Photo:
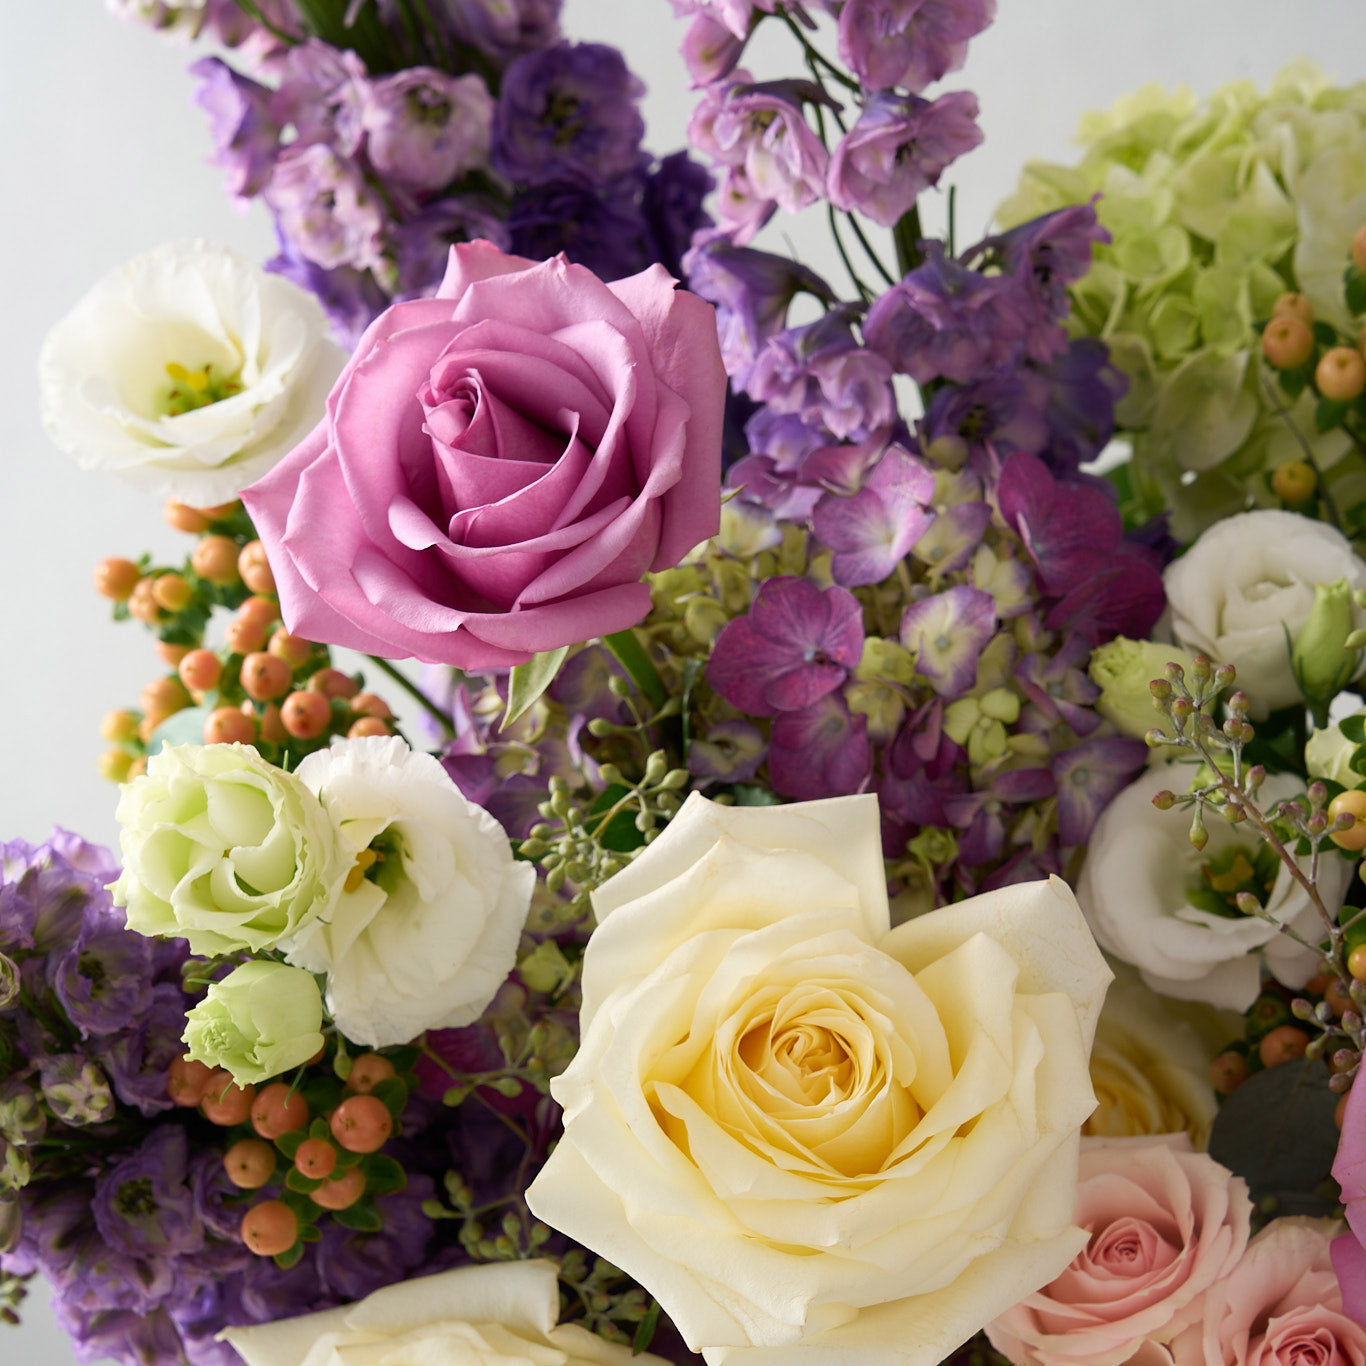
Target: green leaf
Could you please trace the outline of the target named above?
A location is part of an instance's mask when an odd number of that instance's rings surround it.
[[[1303,393],[1309,382],[1312,367],[1304,365],[1280,372],[1278,377],[1280,387],[1287,397],[1292,400],[1296,399]]]
[[[273,1257],[274,1262],[281,1270],[287,1270],[295,1265],[303,1255],[303,1242],[297,1239],[293,1246],[286,1251]]]
[[[147,745],[147,753],[149,757],[157,753],[165,745],[202,744],[204,739],[203,728],[210,710],[206,707],[199,706],[186,708],[174,713],[154,729]]]
[[[1338,727],[1343,736],[1355,744],[1360,745],[1366,742],[1366,716],[1359,714],[1346,717],[1338,723]]]
[[[387,1108],[396,1122],[401,1115],[407,1100],[408,1091],[401,1078],[394,1076],[385,1079],[374,1086],[369,1094],[380,1100]]]
[[[1209,1155],[1247,1181],[1254,1204],[1271,1200],[1276,1215],[1328,1216],[1336,1206],[1336,1200],[1323,1194],[1337,1150],[1339,1134],[1333,1118],[1338,1098],[1328,1085],[1329,1071],[1324,1061],[1301,1059],[1266,1069],[1249,1077],[1223,1102],[1215,1121],[1208,1146]]]
[[[364,1166],[365,1188],[368,1193],[378,1196],[403,1190],[407,1183],[405,1170],[398,1161],[384,1153],[377,1153],[369,1156]]]
[[[553,680],[569,651],[569,646],[564,646],[555,650],[538,653],[528,663],[514,666],[510,672],[508,701],[499,729],[505,729],[521,717],[542,695]]]
[[[662,707],[667,700],[668,694],[658,673],[635,632],[629,629],[602,637],[602,642],[623,667],[642,695],[656,708]]]
[[[359,1232],[379,1232],[383,1227],[383,1219],[370,1199],[364,1199],[343,1210],[333,1211],[331,1217],[340,1226]]]
[[[1315,321],[1312,325],[1313,334],[1317,343],[1326,348],[1330,348],[1339,344],[1339,339],[1336,329],[1330,324],[1323,321]]]
[[[288,1189],[304,1194],[308,1194],[317,1189],[323,1184],[321,1180],[307,1177],[295,1167],[291,1167],[285,1178],[285,1184]]]
[[[1366,312],[1366,276],[1354,266],[1350,266],[1345,273],[1344,279],[1346,304],[1349,311],[1355,316]]]
[[[280,1135],[274,1140],[277,1148],[292,1162],[300,1145],[309,1134],[304,1131],[294,1130]]]
[[[658,1301],[652,1299],[648,1309],[638,1325],[632,1341],[632,1355],[639,1355],[647,1350],[656,1330],[660,1315],[661,1307]]]
[[[1341,401],[1321,397],[1316,405],[1314,417],[1317,430],[1324,433],[1340,424],[1348,409],[1348,405]]]
[[[745,784],[736,784],[732,789],[735,800],[736,806],[772,806],[782,804],[781,799],[766,788],[757,785]]]
[[[300,1090],[308,1104],[312,1113],[320,1116],[330,1113],[342,1099],[342,1090],[332,1079],[321,1075],[310,1075]]]

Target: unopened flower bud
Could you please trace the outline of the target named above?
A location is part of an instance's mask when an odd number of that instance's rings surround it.
[[[1171,715],[1179,733],[1184,732],[1186,725],[1194,711],[1194,703],[1187,697],[1178,696],[1172,700]]]
[[[1291,1013],[1295,1018],[1306,1022],[1312,1020],[1315,1014],[1315,1008],[1312,1003],[1302,998],[1296,998],[1291,1001]],[[1248,894],[1239,894],[1240,897]]]
[[[1241,720],[1247,716],[1251,709],[1251,700],[1245,692],[1237,690],[1227,700],[1227,705],[1230,712]]]
[[[1240,892],[1235,896],[1235,901],[1238,908],[1244,915],[1254,916],[1262,909],[1260,901],[1254,894],[1246,892]]]
[[[1189,831],[1189,841],[1194,848],[1201,851],[1206,847],[1209,839],[1208,833],[1204,827],[1202,814],[1198,805]]]
[[[44,1061],[40,1073],[41,1087],[52,1114],[62,1122],[75,1126],[96,1124],[112,1117],[115,1111],[115,1103],[107,1079],[94,1062],[78,1054],[52,1055]]]
[[[1259,764],[1251,767],[1244,773],[1244,782],[1247,792],[1255,792],[1265,781],[1267,774],[1264,766]]]
[[[1172,809],[1176,800],[1174,792],[1168,790],[1162,790],[1153,795],[1152,800],[1153,807],[1164,811]]]
[[[1224,689],[1232,685],[1236,678],[1236,669],[1234,665],[1226,663],[1220,665],[1214,670],[1213,681],[1220,690]]]
[[[1315,585],[1315,602],[1295,641],[1291,657],[1292,667],[1303,695],[1312,702],[1325,702],[1337,694],[1357,672],[1358,664],[1357,652],[1345,644],[1355,628],[1351,589],[1345,577],[1333,583]]]
[[[1212,675],[1213,669],[1211,660],[1202,653],[1194,656],[1191,667],[1189,671],[1192,677],[1199,683],[1208,682]]]
[[[0,1195],[13,1195],[27,1185],[32,1175],[31,1164],[23,1148],[0,1136]]]
[[[4,1009],[17,999],[20,991],[20,977],[18,965],[4,953],[0,953],[0,1009]]]

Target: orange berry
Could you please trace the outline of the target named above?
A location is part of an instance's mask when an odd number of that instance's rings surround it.
[[[385,736],[391,733],[388,723],[378,717],[364,716],[356,720],[348,729],[347,734],[348,738],[360,738],[372,736]]]
[[[324,733],[331,721],[331,706],[327,697],[320,692],[296,691],[288,695],[280,707],[281,724],[290,735],[300,739],[314,739]]]
[[[1359,944],[1349,952],[1346,964],[1349,974],[1358,981],[1366,981],[1366,944]],[[1355,1008],[1348,995],[1347,1002],[1341,1009]],[[1341,984],[1335,982],[1336,985],[1341,993]]]
[[[163,518],[172,528],[189,534],[201,534],[208,529],[209,519],[203,511],[172,499],[167,499],[163,506]]]
[[[219,586],[230,586],[239,580],[237,564],[239,549],[237,543],[233,538],[219,534],[211,534],[201,538],[191,555],[191,565],[195,573],[209,582]]]
[[[388,704],[383,698],[376,694],[368,692],[361,692],[351,699],[350,705],[352,713],[357,716],[368,716],[383,719],[392,718],[393,714]]]
[[[267,705],[258,719],[262,739],[273,744],[283,744],[288,740],[289,735],[283,724],[279,707],[273,702]]]
[[[312,651],[312,643],[303,638],[290,634],[285,627],[280,626],[272,633],[267,648],[270,653],[285,661],[293,671],[306,663]]]
[[[225,643],[231,652],[245,656],[260,651],[264,645],[266,638],[267,626],[257,621],[238,616],[229,622],[225,630]]]
[[[249,1116],[256,1092],[255,1086],[250,1084],[240,1088],[233,1080],[230,1073],[221,1068],[214,1070],[206,1085],[205,1091],[199,1103],[200,1112],[213,1123],[225,1127],[230,1127],[245,1122]]]
[[[118,783],[127,782],[134,758],[128,750],[112,748],[103,752],[97,761],[99,775],[107,781]]]
[[[393,1119],[387,1107],[377,1097],[359,1094],[348,1097],[340,1103],[329,1118],[329,1127],[336,1142],[348,1151],[366,1153],[378,1151],[393,1133]]]
[[[1286,292],[1277,297],[1272,307],[1273,316],[1292,316],[1311,326],[1315,318],[1312,303],[1304,294],[1296,292]]]
[[[190,652],[191,647],[185,644],[178,644],[165,641],[157,641],[155,648],[155,652],[160,660],[172,668],[178,669],[180,663],[186,654]]]
[[[143,754],[134,759],[128,773],[128,780],[130,781],[145,774],[147,769],[147,757]]]
[[[1356,232],[1351,247],[1351,259],[1358,271],[1366,273],[1366,224],[1363,224]]]
[[[1235,1051],[1227,1051],[1214,1059],[1210,1065],[1210,1078],[1213,1088],[1222,1095],[1230,1094],[1247,1078],[1249,1070],[1247,1060],[1243,1055]]]
[[[242,547],[238,555],[237,564],[238,573],[244,583],[253,593],[265,594],[275,592],[275,581],[267,559],[264,546],[259,540],[252,540]]]
[[[236,611],[236,618],[244,621],[249,620],[257,622],[264,628],[268,628],[279,619],[279,604],[274,598],[258,595],[254,595],[243,601]]]
[[[151,681],[143,687],[140,693],[140,704],[145,714],[158,713],[164,717],[172,714],[188,705],[190,700],[184,684],[177,674],[163,676]]]
[[[269,1182],[274,1173],[276,1162],[275,1151],[269,1143],[257,1138],[243,1138],[231,1145],[224,1154],[223,1164],[229,1179],[234,1185],[242,1189],[258,1189]]]
[[[292,674],[290,667],[285,661],[265,651],[253,651],[243,659],[239,676],[239,680],[244,691],[254,700],[265,701],[279,697],[289,691]]]
[[[141,571],[135,563],[124,558],[110,557],[99,562],[95,567],[93,575],[94,587],[99,594],[115,601],[126,601],[141,578]]]
[[[323,1185],[311,1193],[310,1197],[314,1203],[324,1208],[335,1211],[344,1209],[356,1203],[364,1193],[365,1179],[359,1167],[350,1167],[341,1176],[325,1181]]]
[[[356,1056],[346,1083],[348,1088],[356,1093],[368,1094],[381,1082],[396,1075],[395,1067],[388,1059],[377,1053],[370,1052]]]
[[[222,663],[217,653],[206,648],[200,648],[188,652],[180,661],[178,673],[183,685],[192,692],[206,692],[218,686],[222,673]]]
[[[324,1138],[308,1138],[301,1143],[295,1153],[294,1165],[302,1175],[313,1179],[324,1180],[328,1178],[336,1167],[338,1154],[335,1147]]]
[[[261,1256],[274,1256],[289,1250],[298,1238],[298,1219],[291,1207],[278,1200],[269,1200],[252,1207],[243,1217],[240,1229],[242,1240],[251,1251]]]
[[[167,573],[151,579],[151,592],[158,605],[168,612],[176,613],[182,611],[190,602],[194,594],[189,582],[177,573]]]
[[[112,743],[126,743],[133,738],[137,730],[138,717],[135,712],[125,709],[108,711],[101,720],[99,730],[100,737]]]
[[[334,668],[324,668],[313,674],[309,679],[307,685],[308,689],[330,698],[340,697],[349,699],[357,695],[360,690],[359,685],[354,679]]]
[[[1269,363],[1278,369],[1285,370],[1297,367],[1308,361],[1313,354],[1315,347],[1314,335],[1310,326],[1298,317],[1291,314],[1281,314],[1271,317],[1263,331],[1261,341],[1263,352]]]
[[[252,1126],[262,1138],[273,1140],[284,1133],[302,1129],[308,1122],[310,1115],[308,1104],[301,1093],[283,1081],[276,1081],[265,1087],[256,1097],[250,1111]]]
[[[229,706],[216,708],[205,720],[203,728],[203,740],[206,745],[229,743],[252,744],[257,737],[258,728],[254,716],[244,715],[239,709]]]
[[[1288,460],[1277,466],[1271,477],[1271,488],[1278,498],[1289,504],[1299,504],[1308,500],[1316,488],[1317,476],[1312,466],[1303,460]]]
[[[198,1105],[204,1096],[207,1088],[215,1074],[214,1070],[205,1064],[182,1055],[170,1064],[167,1071],[166,1088],[168,1096],[176,1105],[190,1107]]]
[[[145,746],[151,744],[156,730],[166,717],[158,712],[142,717],[137,726],[137,739]]]
[[[1331,800],[1327,809],[1330,822],[1344,814],[1352,816],[1354,823],[1343,830],[1333,832],[1330,837],[1339,847],[1353,851],[1366,850],[1366,790],[1354,789],[1341,792]]]
[[[1320,359],[1315,370],[1315,382],[1319,391],[1324,397],[1334,401],[1349,402],[1358,397],[1366,388],[1366,359],[1358,349],[1347,346],[1338,346],[1328,349]]]
[[[1284,1024],[1270,1031],[1263,1037],[1258,1046],[1259,1056],[1264,1066],[1271,1067],[1303,1056],[1309,1042],[1308,1034],[1293,1024]]]
[[[127,608],[130,616],[146,625],[154,625],[162,619],[163,612],[153,593],[153,581],[142,577],[133,587],[126,601]]]

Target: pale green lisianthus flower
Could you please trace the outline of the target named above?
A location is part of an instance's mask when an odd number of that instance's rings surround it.
[[[1256,330],[1283,291],[1306,293],[1318,317],[1347,328],[1341,282],[1353,234],[1366,216],[1366,82],[1335,88],[1312,63],[1301,59],[1287,66],[1263,94],[1250,80],[1231,81],[1201,101],[1189,90],[1149,85],[1081,121],[1082,158],[1074,167],[1033,161],[997,217],[1007,227],[1099,194],[1096,211],[1112,242],[1095,247],[1093,269],[1073,287],[1072,330],[1104,339],[1131,386],[1117,408],[1118,430],[1132,445],[1135,490],[1145,512],[1172,511],[1172,533],[1187,543],[1215,521],[1252,506],[1279,506],[1268,477],[1283,462],[1304,458],[1306,443],[1339,506],[1350,506],[1366,496],[1366,478],[1346,459],[1351,444],[1341,430],[1317,432],[1312,391],[1290,404],[1266,375]]]
[[[1173,661],[1189,672],[1194,661],[1191,653],[1171,644],[1149,641],[1136,641],[1120,636],[1095,649],[1088,665],[1089,678],[1102,690],[1094,708],[1126,735],[1141,739],[1152,729],[1161,725],[1163,718],[1154,707],[1150,682],[1164,677],[1166,665]]]
[[[254,961],[241,965],[221,981],[210,984],[206,997],[187,1013],[183,1040],[190,1059],[228,1070],[238,1085],[257,1084],[303,1064],[323,1046],[321,993],[313,977],[305,971],[272,961]]]
[[[192,953],[212,956],[243,950],[258,951],[284,943],[334,904],[352,862],[317,798],[297,778],[263,759],[251,745],[167,746],[149,760],[147,773],[124,786],[116,814],[121,827],[122,874],[113,888],[115,905],[124,906],[129,927],[145,935],[186,938]]]

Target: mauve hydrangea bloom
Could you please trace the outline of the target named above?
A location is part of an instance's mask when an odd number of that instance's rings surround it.
[[[366,90],[360,116],[365,135],[366,158],[386,181],[418,195],[433,194],[468,172],[487,163],[494,105],[482,78],[473,74],[455,77],[430,67],[414,67],[371,82]]]
[[[910,209],[923,190],[936,184],[946,166],[983,141],[976,121],[978,107],[975,95],[955,91],[932,102],[916,97],[879,93],[868,101],[854,126],[842,137],[831,158],[827,179],[828,198],[839,209],[861,213],[883,226],[893,227]]]
[[[728,702],[752,716],[772,716],[777,713],[802,709],[841,686],[860,660],[864,637],[862,609],[851,593],[837,586],[823,590],[805,579],[783,576],[766,580],[760,587],[748,614],[728,622],[716,640],[707,669],[707,680]]]
[[[493,162],[496,169],[522,188],[562,180],[588,185],[604,184],[635,169],[645,128],[637,104],[645,86],[631,73],[618,50],[604,44],[562,44],[517,59],[504,74],[493,124]]]
[[[867,735],[867,718],[852,715],[842,696],[834,692],[799,710],[782,712],[772,723],[768,759],[770,776],[775,792],[797,801],[852,794],[865,789],[873,768],[873,751]]]
[[[969,690],[976,682],[978,656],[996,631],[995,603],[991,595],[965,584],[959,584],[913,603],[905,609],[900,626],[901,643],[916,654],[916,671],[925,676],[938,694],[945,698],[953,698]]]
[[[700,791],[711,782],[733,783],[746,781],[755,775],[767,749],[763,736],[752,723],[737,718],[719,722],[708,730],[704,736],[694,738],[688,752],[688,769],[692,776],[701,780],[697,785]]]
[[[996,0],[845,0],[838,21],[838,54],[866,88],[876,90],[898,87],[917,93],[963,64],[969,40],[988,27],[995,14]]]
[[[280,128],[271,114],[272,90],[242,75],[218,58],[206,57],[190,65],[189,72],[198,82],[193,98],[206,113],[214,152],[210,160],[225,171],[225,189],[234,199],[247,200],[262,192],[280,150]]]
[[[362,271],[382,266],[385,220],[382,205],[357,164],[342,157],[324,142],[291,146],[280,156],[263,191],[264,199],[278,221],[280,231],[304,257],[327,269],[350,266]]]

